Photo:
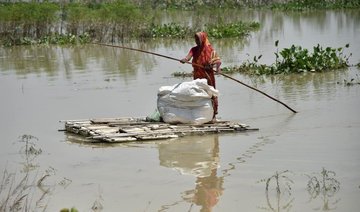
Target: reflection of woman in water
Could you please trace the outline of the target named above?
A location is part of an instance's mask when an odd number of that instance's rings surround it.
[[[211,175],[207,177],[197,178],[195,192],[191,202],[195,203],[197,205],[201,206],[201,212],[208,212],[212,211],[212,208],[218,203],[219,199],[223,192],[223,177],[217,177],[216,169],[213,169]]]
[[[219,143],[217,134],[210,136],[201,136],[197,137],[193,136],[191,139],[187,140],[184,139],[179,142],[173,143],[165,143],[159,144],[159,149],[160,165],[173,168],[179,171],[183,174],[189,174],[197,176],[195,189],[189,191],[185,191],[184,200],[191,202],[193,207],[194,204],[200,206],[202,212],[207,212],[212,211],[212,208],[218,203],[219,199],[223,192],[223,177],[217,177],[217,169],[219,166]]]

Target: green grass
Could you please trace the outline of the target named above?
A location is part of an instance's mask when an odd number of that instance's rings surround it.
[[[294,1],[290,1],[283,3],[273,3],[269,6],[271,9],[286,10],[300,10],[323,9],[352,9],[359,8],[360,6],[360,1],[356,0],[348,0],[350,1],[342,0],[332,0],[334,1],[328,0],[302,0],[298,1],[292,0]]]
[[[153,20],[154,10],[139,7],[124,0],[117,0],[112,2],[96,3],[50,3],[46,2],[42,3],[27,2],[15,3],[4,3],[0,4],[0,43],[4,46],[39,44],[78,44],[87,43],[93,40],[104,42],[111,42],[128,39],[170,38],[182,39],[188,37],[192,37],[195,32],[200,30],[199,27],[209,32],[209,36],[214,38],[233,37],[243,37],[248,35],[250,31],[258,29],[260,24],[255,22],[250,22],[224,23],[220,20],[216,23],[210,25],[204,26],[191,27],[177,23],[171,23],[160,25],[155,24]],[[147,13],[148,17],[144,17],[143,13]]]
[[[261,23],[253,22],[244,22],[224,23],[221,19],[214,17],[214,23],[192,27],[178,23],[170,23],[162,25],[156,25],[153,19],[158,8],[166,8],[189,9],[203,13],[209,13],[227,8],[244,8],[255,7],[288,10],[321,9],[360,8],[360,0],[333,0],[320,0],[284,1],[280,4],[269,1],[259,5],[258,1],[222,1],[208,0],[192,1],[174,0],[170,1],[164,0],[136,1],[116,0],[114,1],[102,1],[98,3],[85,1],[67,2],[28,2],[0,3],[0,45],[7,46],[33,44],[65,44],[86,43],[92,40],[103,42],[123,41],[127,39],[172,38],[181,39],[190,36],[195,32],[201,30],[207,31],[210,37],[219,39],[224,38],[245,37],[252,31],[256,31]]]
[[[140,5],[154,8],[159,9],[192,10],[203,8],[207,9],[207,10],[215,8],[268,8],[284,10],[294,10],[317,9],[330,9],[353,8],[360,8],[360,2],[357,0],[299,0],[301,1],[294,0],[272,1],[245,0],[229,0],[225,1],[211,0],[190,0],[186,1],[182,0],[136,0]]]

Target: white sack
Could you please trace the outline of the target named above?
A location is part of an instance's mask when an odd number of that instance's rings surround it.
[[[176,123],[197,124],[201,124],[206,123],[212,120],[213,116],[213,108],[211,98],[218,95],[218,91],[211,86],[208,85],[206,79],[198,79],[188,82],[184,82],[171,86],[163,86],[159,88],[157,106],[161,116],[166,123]]]

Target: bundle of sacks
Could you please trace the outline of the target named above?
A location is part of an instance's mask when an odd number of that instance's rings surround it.
[[[208,85],[206,79],[197,79],[192,81],[187,82],[183,82],[172,86],[164,86],[160,87],[158,92],[157,107],[160,114],[164,122],[174,124],[179,123],[200,125],[211,121],[213,117],[213,107],[211,98],[218,95],[218,90],[214,89],[214,87]]]

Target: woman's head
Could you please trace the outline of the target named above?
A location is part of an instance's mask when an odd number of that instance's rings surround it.
[[[198,46],[202,46],[210,44],[209,43],[208,39],[207,34],[206,32],[197,32],[195,35],[195,41]]]
[[[201,39],[199,35],[198,34],[197,32],[194,37],[195,37],[195,42],[197,45],[198,46],[202,45],[201,44]]]

